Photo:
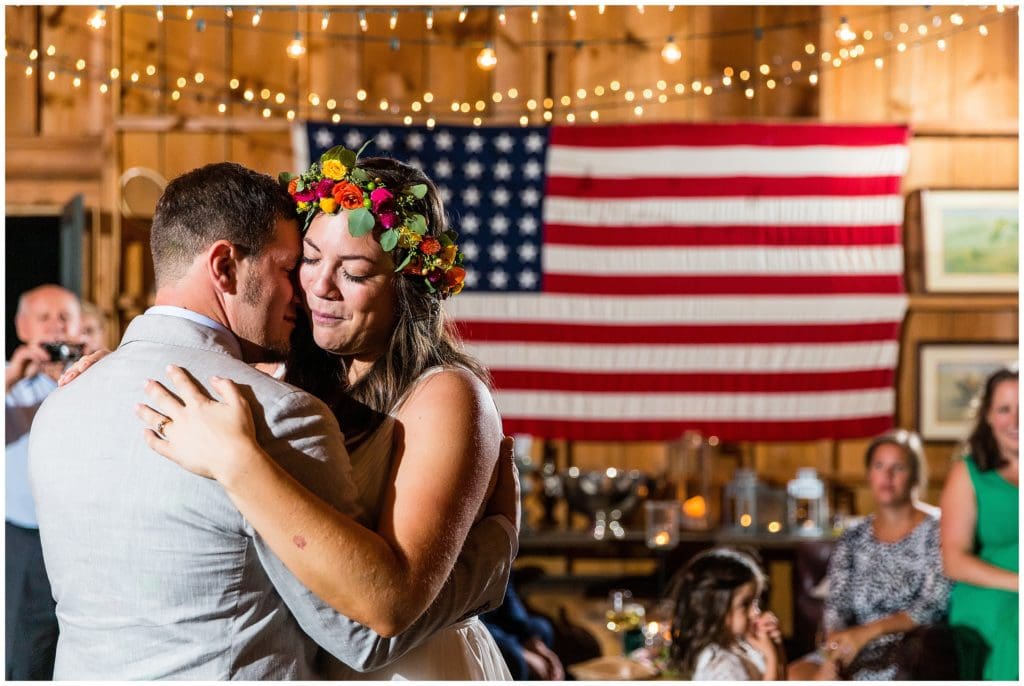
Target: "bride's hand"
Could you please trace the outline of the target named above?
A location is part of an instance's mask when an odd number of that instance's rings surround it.
[[[61,387],[69,383],[80,375],[90,367],[104,357],[110,354],[112,351],[108,349],[99,349],[81,358],[68,368],[64,372],[58,380],[58,386]]]
[[[182,368],[171,365],[166,369],[177,396],[156,380],[148,380],[144,389],[152,405],[140,404],[136,406],[136,414],[150,427],[145,430],[145,439],[153,450],[195,474],[223,482],[242,469],[245,458],[252,454],[251,448],[259,449],[255,437],[255,428],[249,405],[233,381],[214,376],[210,380],[211,387],[222,397],[223,401],[212,399]]]

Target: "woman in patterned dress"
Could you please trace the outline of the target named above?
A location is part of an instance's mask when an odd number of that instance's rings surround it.
[[[896,653],[902,635],[919,625],[934,623],[946,614],[950,582],[943,576],[940,556],[938,510],[917,500],[926,483],[926,464],[919,435],[899,428],[876,437],[865,452],[867,476],[876,511],[845,531],[837,543],[830,560],[827,574],[829,589],[824,615],[825,644],[822,650],[795,663],[790,670],[791,678],[835,679],[842,676],[859,680],[892,680],[897,672]]]

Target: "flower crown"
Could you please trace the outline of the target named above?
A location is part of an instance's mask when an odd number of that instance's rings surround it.
[[[427,235],[426,219],[414,207],[416,201],[424,198],[428,190],[426,184],[414,184],[396,191],[387,187],[369,172],[355,165],[366,144],[356,153],[339,145],[327,151],[301,175],[295,176],[287,172],[280,174],[279,179],[296,203],[297,213],[305,214],[304,233],[317,213],[336,214],[344,210],[347,214],[349,233],[356,238],[372,231],[378,223],[384,229],[378,239],[383,249],[391,254],[397,266],[395,271],[415,279],[431,294],[442,300],[462,291],[466,272],[463,266],[464,256],[456,244],[457,234],[450,230],[438,235]]]

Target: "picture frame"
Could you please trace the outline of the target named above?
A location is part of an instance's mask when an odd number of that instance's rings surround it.
[[[966,438],[974,419],[972,402],[982,388],[988,376],[999,369],[1017,363],[1019,352],[1017,343],[923,342],[918,345],[918,430],[924,440],[937,441],[957,441]]]
[[[1019,196],[1016,190],[963,191],[959,190],[922,190],[921,207],[924,265],[924,290],[933,293],[1014,293],[1018,292]]]

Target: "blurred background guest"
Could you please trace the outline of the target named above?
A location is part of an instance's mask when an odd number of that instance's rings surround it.
[[[828,587],[824,616],[825,652],[812,654],[791,665],[790,677],[800,679],[834,679],[841,675],[857,679],[893,680],[897,670],[899,643],[906,631],[939,621],[946,615],[950,583],[941,573],[938,509],[919,501],[918,495],[927,485],[926,462],[920,437],[913,431],[894,429],[873,439],[865,453],[865,467],[875,511],[845,531],[834,548],[827,571]]]
[[[79,340],[84,345],[83,354],[88,354],[107,347],[106,338],[106,327],[105,320],[99,308],[93,303],[86,301],[81,301],[81,320]]]
[[[20,298],[15,319],[16,334],[22,344],[15,349],[6,365],[6,444],[6,504],[5,508],[6,558],[6,679],[11,680],[49,680],[52,676],[58,629],[53,598],[43,561],[37,521],[27,473],[29,431],[36,412],[43,401],[57,386],[56,382],[66,364],[61,351],[51,354],[43,344],[78,342],[81,314],[79,300],[71,291],[53,284],[45,284],[25,292]]]
[[[480,617],[493,637],[509,668],[514,680],[538,680],[559,681],[565,679],[564,667],[558,656],[553,652],[554,632],[551,622],[541,616],[529,613],[517,593],[512,579],[509,580],[502,605],[497,609]]]
[[[1018,495],[1018,436],[1019,432],[1018,369],[999,370],[987,379],[978,408],[976,423],[966,442],[963,457],[951,469],[942,494],[942,551],[945,573],[956,582],[951,595],[950,622],[955,631],[962,679],[980,679],[1017,680],[1019,676],[1018,649],[1019,630],[1018,589],[1019,510]]]

